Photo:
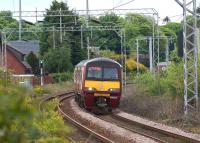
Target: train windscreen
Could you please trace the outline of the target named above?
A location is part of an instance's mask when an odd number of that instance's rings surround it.
[[[87,79],[102,80],[117,80],[119,79],[118,70],[117,68],[103,67],[104,68],[100,67],[88,67],[87,72]]]
[[[109,79],[111,79],[112,81],[112,79],[116,80],[120,77],[118,77],[118,72],[117,68],[104,68],[103,71],[103,78],[104,80]]]
[[[87,78],[90,79],[102,79],[102,68],[100,67],[89,67],[87,73]]]

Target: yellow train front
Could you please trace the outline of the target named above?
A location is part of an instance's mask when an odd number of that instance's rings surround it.
[[[120,102],[120,99],[122,91],[122,84],[121,80],[122,74],[122,69],[121,65],[117,62],[111,59],[105,58],[97,58],[89,60],[85,60],[76,65],[74,73],[74,78],[75,88],[76,94],[75,99],[79,104],[81,106],[89,110],[96,108],[105,109],[111,110],[118,107]]]

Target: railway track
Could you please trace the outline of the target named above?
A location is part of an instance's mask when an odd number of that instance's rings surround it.
[[[116,114],[112,114],[108,115],[102,115],[104,116],[93,115],[107,122],[109,122],[134,133],[139,134],[148,138],[150,138],[156,141],[156,142],[165,143],[172,143],[170,142],[177,143],[200,143],[200,142],[191,138],[175,134],[168,132],[164,130],[145,125],[141,123],[139,123],[135,121],[130,120]],[[92,135],[93,137],[102,142],[108,143],[112,143],[115,142],[99,134],[87,127],[77,121],[69,116],[69,115],[65,113],[61,107],[64,100],[67,100],[73,96],[74,96],[74,92],[72,91],[70,91],[70,92],[58,94],[56,95],[47,97],[41,100],[40,105],[40,110],[42,109],[42,105],[46,102],[55,98],[59,98],[59,101],[60,103],[57,108],[58,110],[67,121],[73,123],[75,126],[88,134]]]
[[[67,92],[51,96],[49,96],[41,100],[41,102],[39,104],[39,110],[42,111],[42,105],[44,105],[44,103],[54,99],[54,98],[58,98],[59,100],[59,105],[57,107],[58,110],[62,115],[64,119],[74,124],[75,126],[88,134],[93,135],[91,136],[102,142],[107,143],[114,143],[113,141],[107,138],[102,135],[97,133],[91,129],[85,126],[74,119],[72,118],[63,111],[61,107],[63,101],[68,99],[74,96],[74,92],[72,91],[68,91],[70,92]],[[69,139],[73,142],[76,142],[71,139],[71,138]]]
[[[119,116],[116,114],[111,114],[112,118],[116,119],[116,120],[124,122],[124,123],[128,123],[130,127],[130,125],[131,125],[140,127],[146,130],[148,130],[152,131],[156,134],[159,133],[163,141],[165,142],[182,143],[200,143],[200,141],[189,137],[177,134],[170,132],[167,131],[162,129],[146,125],[143,124],[135,121],[130,120],[121,116]],[[148,131],[147,134],[148,136]]]
[[[103,116],[93,115],[105,121],[110,122],[118,126],[130,131],[134,133],[139,134],[148,138],[150,138],[156,141],[156,142],[165,143],[200,143],[199,141],[185,136],[174,134],[170,132],[164,131],[166,130],[159,129],[136,122],[125,118],[117,115],[116,114],[113,114],[109,115],[105,115]]]
[[[73,96],[74,91],[69,91],[67,92],[59,93],[54,95],[45,97],[40,100],[39,107],[39,111],[42,112],[42,107],[45,103],[46,102],[47,102],[56,98],[60,98],[64,96],[69,96],[69,93],[71,95],[72,94]]]

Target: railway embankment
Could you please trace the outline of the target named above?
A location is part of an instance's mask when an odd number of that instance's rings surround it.
[[[142,89],[138,88],[136,84],[131,84],[126,87],[126,91],[125,95],[123,95],[121,100],[120,109],[134,116],[138,116],[144,118],[160,123],[174,127],[178,128],[187,132],[198,134],[200,134],[200,119],[198,115],[200,113],[195,113],[188,116],[188,118],[185,117],[183,111],[183,97],[181,96],[172,96],[164,95],[158,96],[154,95],[154,96],[149,95],[145,89]]]

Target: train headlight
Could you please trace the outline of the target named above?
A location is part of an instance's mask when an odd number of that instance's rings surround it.
[[[95,92],[97,90],[95,88],[91,87],[85,87],[85,91],[88,92]]]
[[[120,91],[120,89],[118,88],[111,88],[107,91],[114,93],[119,93]]]

